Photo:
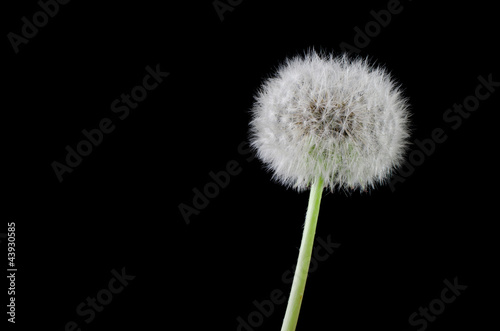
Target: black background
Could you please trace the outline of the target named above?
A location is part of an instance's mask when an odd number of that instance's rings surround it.
[[[161,329],[204,329],[237,330],[237,316],[246,319],[255,308],[252,302],[266,300],[273,289],[289,292],[281,277],[296,261],[308,196],[274,184],[260,161],[238,151],[238,146],[248,138],[249,109],[260,83],[285,59],[310,48],[339,53],[342,41],[354,45],[355,27],[362,29],[373,19],[369,12],[386,9],[388,1],[338,3],[245,0],[220,19],[211,1],[164,4],[152,1],[106,2],[71,1],[15,54],[6,36],[3,43],[4,65],[2,150],[4,203],[2,232],[7,232],[6,222],[16,221],[17,302],[16,329],[25,330],[32,326],[62,331],[70,320],[78,322],[82,330]],[[412,140],[429,138],[433,129],[442,127],[448,138],[393,192],[387,185],[365,194],[324,193],[316,236],[342,244],[326,261],[320,263],[308,280],[297,330],[353,330],[379,328],[389,330],[418,330],[407,321],[411,314],[439,297],[445,281],[455,279],[469,287],[428,326],[428,330],[482,329],[494,321],[498,309],[491,304],[498,279],[492,275],[497,259],[496,144],[494,115],[498,108],[498,91],[493,94],[456,130],[442,120],[445,111],[474,93],[480,75],[499,81],[498,23],[493,5],[487,2],[437,4],[423,1],[401,1],[402,10],[359,53],[385,66],[404,88],[412,113]],[[84,138],[81,131],[96,128],[102,118],[111,118],[116,127],[60,184],[50,164],[64,161],[67,145],[74,147]],[[158,65],[170,75],[122,122],[110,109],[111,102],[141,83],[147,66]],[[223,170],[234,159],[242,170],[187,225],[178,208],[181,203],[192,206],[193,188],[203,189],[211,180],[209,173]],[[77,305],[107,286],[115,268],[137,277],[88,324],[76,312]],[[10,32],[20,33],[23,16],[30,17],[41,8],[34,0],[5,4],[2,15],[4,37]],[[279,330],[286,304],[282,304],[254,330]],[[0,247],[7,263],[5,241]]]

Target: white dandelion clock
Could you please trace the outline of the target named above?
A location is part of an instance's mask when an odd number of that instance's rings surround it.
[[[251,124],[252,144],[257,150],[259,158],[274,171],[274,177],[282,183],[300,190],[306,189],[319,175],[324,179],[324,185],[332,190],[336,188],[353,188],[366,189],[383,182],[394,167],[401,161],[408,137],[407,120],[407,106],[398,89],[384,69],[371,67],[366,61],[345,56],[334,58],[311,53],[303,57],[299,57],[289,60],[281,66],[275,76],[266,81],[257,95]]]
[[[295,330],[305,285],[319,209],[319,205],[323,189],[367,190],[385,182],[393,169],[402,162],[409,136],[408,121],[409,116],[407,104],[398,87],[384,68],[372,66],[365,60],[344,55],[337,57],[310,52],[304,56],[287,60],[272,77],[265,81],[256,96],[250,125],[251,143],[256,150],[258,156],[273,174],[273,178],[288,187],[292,187],[300,191],[310,188],[310,199],[297,267],[282,330]]]

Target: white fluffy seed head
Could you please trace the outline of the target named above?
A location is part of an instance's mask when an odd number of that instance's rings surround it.
[[[319,54],[313,51],[303,56],[290,59],[280,66],[274,76],[265,81],[255,97],[250,126],[251,144],[257,151],[258,156],[274,174],[274,178],[283,184],[301,191],[307,188],[319,177],[323,178],[325,187],[331,189],[356,189],[365,190],[385,181],[393,169],[402,161],[409,135],[408,122],[408,106],[399,89],[383,68],[369,65],[366,60],[351,58],[346,55],[338,56]]]

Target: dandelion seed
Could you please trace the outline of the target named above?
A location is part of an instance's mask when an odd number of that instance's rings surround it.
[[[257,155],[273,173],[275,179],[288,187],[292,187],[300,191],[307,189],[319,175],[324,179],[324,184],[329,190],[354,188],[362,191],[383,183],[391,172],[402,160],[407,145],[408,131],[408,107],[397,86],[383,68],[370,66],[366,60],[350,58],[346,56],[334,57],[311,52],[303,57],[292,58],[282,65],[274,76],[265,81],[257,95],[252,111],[251,132],[251,144],[257,151]]]

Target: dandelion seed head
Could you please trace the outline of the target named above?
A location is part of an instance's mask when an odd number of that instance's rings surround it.
[[[372,66],[365,59],[319,54],[312,51],[304,55],[289,59],[279,67],[275,74],[264,82],[255,97],[250,125],[251,145],[257,150],[257,155],[273,173],[273,178],[284,185],[301,191],[307,188],[319,175],[323,178],[325,187],[331,189],[356,189],[365,190],[385,182],[393,169],[401,163],[408,143],[408,106],[399,88],[384,68]]]

